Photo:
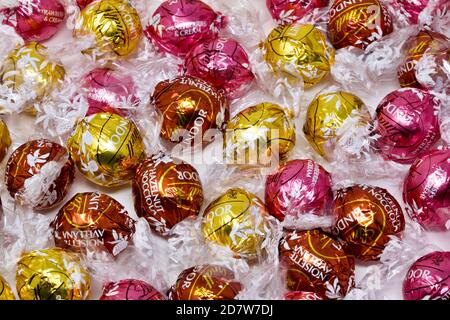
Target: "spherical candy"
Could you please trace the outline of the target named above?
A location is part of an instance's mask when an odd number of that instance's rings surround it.
[[[405,227],[405,222],[401,206],[397,201],[388,191],[383,188],[365,185],[354,185],[343,189],[337,190],[335,198],[335,204],[334,213],[338,218],[333,229],[334,233],[347,242],[350,251],[358,258],[364,261],[378,260],[380,257],[385,247],[393,236],[400,236]]]
[[[201,182],[197,170],[189,164],[173,159],[169,156],[161,152],[148,158],[140,164],[136,171],[132,186],[135,210],[139,217],[145,217],[151,228],[161,234],[167,235],[174,225],[192,215],[198,215],[203,202],[203,191]]]
[[[97,184],[110,187],[122,185],[131,180],[140,161],[144,159],[145,155],[144,150],[145,146],[140,133],[133,121],[124,118],[118,115],[109,113],[96,113],[81,120],[78,124],[68,142],[68,147],[71,155],[81,173],[88,179]]]
[[[5,122],[1,119],[0,120],[0,162],[2,161],[6,154],[7,150],[11,144],[12,143],[9,131],[7,126]]]
[[[9,285],[4,278],[0,275],[0,301],[3,300],[15,300],[14,294],[13,293]]]
[[[308,24],[296,24],[292,25],[281,25],[272,30],[264,44],[266,51],[264,58],[271,66],[274,72],[281,72],[290,77],[302,79],[306,88],[316,85],[329,73],[331,66],[334,62],[334,49],[327,43],[326,36],[318,29],[314,25]]]
[[[266,5],[274,19],[281,23],[291,23],[295,22],[299,20],[317,8],[325,7],[329,4],[329,0],[266,0]]]
[[[428,254],[418,259],[409,269],[403,283],[403,296],[405,300],[450,300],[450,252],[436,251]]]
[[[0,10],[0,16],[4,15],[3,23],[13,26],[18,34],[27,42],[33,41],[40,42],[44,41],[52,37],[60,28],[65,17],[65,12],[64,7],[59,0],[29,0],[25,1],[21,0],[18,7]]]
[[[406,17],[410,23],[415,24],[419,23],[418,22],[419,15],[428,4],[430,0],[394,0],[393,2],[397,5],[396,8],[400,9],[400,13]]]
[[[95,35],[96,42],[95,47],[86,50],[84,53],[109,59],[114,59],[127,56],[135,50],[142,34],[142,28],[139,16],[136,10],[125,0],[99,0],[91,3],[84,8],[77,19],[74,31],[74,36],[79,38],[85,36]]]
[[[51,208],[61,202],[67,194],[68,190],[73,182],[74,178],[74,165],[65,147],[45,139],[39,139],[30,141],[18,147],[11,155],[7,162],[5,176],[5,183],[8,191],[15,200],[24,205],[32,207],[37,210],[43,210]]]
[[[84,79],[82,87],[85,92],[89,106],[86,116],[101,112],[106,112],[115,113],[122,116],[126,116],[132,113],[139,103],[139,99],[135,96],[136,92],[133,79],[129,76],[121,73],[111,68],[97,68],[88,73]]]
[[[406,210],[410,217],[427,229],[439,229],[443,230],[450,229],[450,148],[439,150],[433,150],[415,160],[410,169],[405,179],[403,189],[403,199],[407,206]]]
[[[173,1],[165,1],[159,6],[153,14],[152,19],[145,31],[146,35],[160,50],[183,58],[193,46],[202,40],[215,38],[222,25],[222,17],[204,2],[197,0],[175,0]]]
[[[303,160],[292,160],[282,164],[276,173],[268,176],[266,179],[265,190],[265,202],[269,213],[281,221],[288,215],[300,217],[302,214],[311,213],[320,216],[327,215],[331,206],[333,196],[331,188],[331,176],[324,168],[314,161],[309,159]]]
[[[428,151],[440,138],[439,120],[436,113],[439,106],[438,102],[434,96],[426,91],[413,88],[407,88],[394,91],[386,96],[378,106],[376,110],[376,119],[378,123],[376,131],[379,136],[375,144],[376,148],[380,150],[383,155],[386,159],[395,161],[401,163],[412,163],[415,159]]]
[[[401,87],[409,87],[420,88],[422,87],[416,78],[416,66],[417,62],[421,59],[426,51],[431,47],[433,43],[441,43],[449,41],[449,39],[443,35],[439,33],[426,30],[421,30],[418,34],[413,36],[408,39],[406,57],[404,63],[399,66],[397,70],[398,79]]]
[[[360,119],[359,124],[363,126],[368,124],[370,120],[370,116],[363,102],[356,96],[350,93],[341,91],[320,94],[314,98],[308,107],[303,131],[307,139],[316,151],[327,160],[331,160],[336,141],[339,137],[336,132],[343,126],[345,121],[351,117],[357,117]]]
[[[140,280],[130,279],[122,280],[116,282],[110,282],[104,285],[103,289],[103,293],[99,300],[165,300],[164,296],[149,284],[145,282]]]
[[[90,293],[90,276],[81,264],[79,259],[76,255],[59,248],[49,248],[51,249],[36,250],[23,254],[17,265],[16,278],[16,286],[17,292],[21,300],[88,300]]]
[[[224,90],[227,96],[232,99],[238,98],[244,95],[249,89],[253,83],[254,77],[250,67],[249,59],[245,51],[238,42],[232,39],[222,38],[208,39],[193,46],[186,56],[183,68],[185,75],[198,77],[210,83],[218,89]]]
[[[286,293],[283,297],[283,300],[325,300],[326,298],[320,296],[316,293],[314,292],[300,291],[292,291],[294,292],[290,292]]]
[[[194,145],[205,144],[208,142],[203,139],[208,129],[222,129],[224,121],[228,121],[228,104],[224,95],[213,87],[207,82],[195,77],[179,77],[172,80],[161,81],[155,88],[152,98],[152,104],[163,114],[163,120],[160,134],[163,139],[176,143],[181,142],[188,147]]]
[[[216,265],[199,265],[185,270],[180,274],[175,284],[169,292],[169,300],[233,300],[237,294],[241,291],[241,284],[235,280],[235,277],[233,272],[227,268]]]
[[[259,161],[265,156],[276,155],[283,158],[292,150],[296,142],[295,127],[288,114],[278,105],[271,103],[261,103],[245,109],[236,115],[227,123],[225,140],[227,157],[235,160],[236,155],[240,160]],[[274,153],[278,150],[278,155]]]
[[[106,251],[115,256],[127,248],[128,242],[131,238],[135,230],[134,223],[123,206],[117,201],[109,196],[98,192],[87,192],[85,193],[78,193],[61,208],[51,224],[52,232],[56,246],[74,251],[99,250]]]
[[[287,270],[286,279],[287,288],[294,291],[312,291],[318,294],[332,299],[337,298],[343,298],[350,289],[354,287],[354,276],[355,264],[353,256],[347,254],[343,244],[318,229],[307,231],[293,231],[286,234],[281,240],[279,246],[280,261]]]
[[[261,250],[261,246],[266,236],[267,221],[264,203],[255,195],[240,188],[231,188],[210,203],[204,212],[202,224],[202,229],[203,235],[206,241],[221,245],[230,249],[236,256],[248,258],[254,258]]]
[[[387,8],[378,0],[336,0],[331,7],[329,13],[329,19],[328,28],[330,40],[336,49],[352,46],[364,49],[371,43],[394,31],[391,16]]]
[[[5,59],[0,71],[0,83],[11,89],[17,94],[25,93],[30,94],[30,92],[34,94],[34,98],[40,99],[52,91],[63,79],[65,75],[65,71],[63,66],[50,60],[46,52],[46,47],[35,42],[31,42],[23,46],[17,48],[10,52]]]

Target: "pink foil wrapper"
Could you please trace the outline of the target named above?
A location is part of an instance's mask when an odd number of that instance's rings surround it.
[[[329,3],[329,0],[266,0],[266,4],[272,16],[276,21],[280,23],[285,24],[293,23],[299,20],[311,12],[316,8],[326,7]]]
[[[80,9],[80,10],[84,9],[87,5],[95,1],[93,0],[76,0],[77,4]]]
[[[192,47],[200,41],[216,37],[223,23],[222,16],[214,11],[211,7],[199,0],[173,0],[171,1],[166,1],[160,5],[154,13],[151,21],[145,31],[146,36],[162,51],[172,54],[179,57],[184,57]]]
[[[404,182],[403,191],[403,198],[407,206],[406,210],[410,217],[427,229],[439,229],[441,230],[450,229],[450,149],[446,148],[441,150],[437,149],[430,152],[415,161],[412,165]]]
[[[450,252],[445,252],[435,251],[424,256],[417,260],[409,269],[403,283],[403,296],[405,300],[450,300]]]
[[[198,77],[213,84],[217,88],[223,90],[229,98],[234,99],[243,96],[250,88],[254,79],[253,73],[251,72],[249,59],[247,54],[240,44],[235,40],[228,38],[218,38],[207,40],[197,44],[187,55],[183,67],[184,71],[184,75]]]
[[[325,299],[317,294],[318,293],[303,291],[292,291],[294,292],[290,292],[286,293],[283,297],[283,300],[323,300]]]
[[[29,0],[25,1],[21,1],[19,7],[0,10],[0,19],[4,20],[2,22],[15,28],[17,33],[26,41],[29,42],[33,41],[40,42],[44,41],[52,37],[60,28],[65,17],[65,12],[64,7],[60,1],[56,0]]]
[[[265,200],[269,213],[277,218],[278,220],[283,221],[287,215],[298,216],[309,213],[319,216],[329,215],[333,197],[331,186],[331,176],[324,168],[314,161],[308,159],[306,160],[292,160],[281,166],[277,173],[268,176],[266,180],[265,193]]]
[[[149,284],[143,281],[132,279],[128,279],[124,280],[121,280],[117,282],[110,282],[104,285],[103,293],[99,300],[166,300],[162,294]]]
[[[425,8],[428,4],[429,0],[394,0],[392,4],[395,9],[402,15],[407,18],[410,23],[413,24],[417,24],[418,22],[419,15]]]
[[[406,88],[394,91],[386,96],[378,106],[376,110],[376,119],[378,123],[376,132],[380,137],[375,141],[375,146],[383,155],[385,159],[405,164],[411,163],[417,158],[424,154],[439,140],[440,136],[439,121],[437,115],[439,104],[438,100],[431,94],[423,90],[412,88]]]
[[[122,74],[110,68],[99,68],[91,71],[85,77],[82,87],[85,92],[89,107],[86,115],[90,115],[101,112],[108,112],[117,114],[123,116],[129,116],[139,103],[139,99],[135,95],[135,88],[133,79],[130,76]]]

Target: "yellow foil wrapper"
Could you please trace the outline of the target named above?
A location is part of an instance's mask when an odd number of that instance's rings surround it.
[[[65,76],[65,70],[63,66],[50,60],[46,52],[46,47],[36,42],[32,42],[15,49],[6,57],[0,71],[0,83],[11,89],[14,93],[26,95],[34,94],[34,100],[40,100],[58,86]],[[25,106],[30,113],[35,109],[30,106]]]
[[[71,137],[68,139],[68,148],[72,158],[83,175],[91,181],[99,185],[112,187],[122,185],[130,181],[133,177],[137,166],[145,157],[145,146],[141,135],[134,122],[116,114],[106,113],[99,113],[86,117],[80,121]]]
[[[362,126],[370,123],[370,116],[366,107],[362,100],[353,94],[346,92],[339,91],[320,94],[314,98],[308,107],[306,116],[306,120],[303,129],[305,136],[315,150],[323,157],[329,161],[332,157],[332,153],[334,146],[337,131],[351,115],[360,117]]]
[[[8,149],[12,142],[8,128],[5,122],[1,119],[0,120],[0,162],[2,161]]]
[[[74,30],[74,37],[81,37],[95,35],[96,44],[94,48],[87,49],[84,53],[101,58],[114,59],[127,56],[135,50],[138,44],[142,34],[142,27],[138,13],[126,0],[101,0],[92,3],[82,10],[76,22]]]
[[[228,122],[226,127],[225,146],[225,151],[228,162],[239,164],[268,164],[270,156],[277,155],[274,150],[278,150],[278,154],[280,158],[284,158],[288,152],[293,149],[296,140],[295,127],[290,117],[280,106],[270,103],[262,103],[243,110],[235,116]]]
[[[4,278],[0,275],[0,300],[15,300],[15,297],[10,287]]]
[[[202,230],[205,240],[227,247],[239,257],[254,259],[261,250],[261,246],[267,234],[267,215],[264,204],[257,196],[240,188],[232,188],[209,204],[204,213],[202,225]]]
[[[89,298],[90,292],[90,277],[86,270],[82,267],[78,258],[76,255],[65,251],[59,248],[49,248],[51,249],[37,250],[24,254],[18,262],[16,276],[16,288],[20,299],[25,300],[85,300]]]
[[[275,72],[280,72],[288,76],[288,79],[297,78],[302,78],[306,88],[313,86],[318,83],[329,73],[331,66],[334,62],[334,48],[327,43],[325,35],[318,29],[312,25],[308,24],[293,24],[289,25],[281,25],[272,30],[264,44],[266,50],[265,59],[271,66]]]

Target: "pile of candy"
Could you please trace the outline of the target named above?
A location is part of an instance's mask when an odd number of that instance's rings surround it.
[[[448,242],[450,226],[450,3],[445,0],[274,0],[224,1],[176,0],[0,0],[0,155],[2,179],[0,205],[0,299],[202,300],[209,299],[383,299],[391,282],[403,282],[403,299],[450,299],[450,253],[429,242],[426,234],[439,233]],[[365,270],[355,278],[355,269]]]

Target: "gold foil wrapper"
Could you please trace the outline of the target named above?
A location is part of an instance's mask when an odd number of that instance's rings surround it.
[[[142,34],[142,27],[138,13],[126,0],[100,0],[92,3],[82,10],[76,22],[74,30],[74,37],[81,37],[94,35],[96,43],[94,48],[87,49],[84,53],[102,58],[110,59],[114,59],[127,56],[135,50],[138,44]]]
[[[342,127],[345,121],[351,116],[361,116],[361,125],[365,125],[370,122],[370,116],[362,100],[356,96],[347,92],[339,91],[320,94],[314,98],[308,107],[306,116],[306,120],[303,129],[305,136],[315,150],[323,157],[329,161],[332,157],[332,151],[334,147],[334,142],[337,137],[337,130]]]
[[[30,95],[30,93],[34,94],[34,100],[40,100],[58,86],[65,76],[65,70],[63,66],[50,60],[46,52],[46,47],[36,42],[31,42],[23,46],[17,48],[10,52],[5,59],[0,72],[0,83],[11,89],[14,93]],[[25,106],[27,111],[34,113],[34,108],[31,106]]]
[[[281,25],[272,30],[265,42],[264,45],[266,51],[265,58],[275,72],[280,72],[288,76],[288,78],[302,78],[306,88],[311,87],[320,82],[329,73],[331,66],[334,62],[334,49],[326,40],[326,36],[318,29],[312,25],[308,24],[292,24],[288,25]]]
[[[232,188],[209,204],[205,211],[202,226],[203,235],[206,240],[229,248],[237,257],[250,258],[255,258],[261,251],[262,244],[267,234],[267,213],[263,202],[255,195],[240,188]]]
[[[6,154],[7,150],[11,144],[12,143],[9,131],[7,126],[5,122],[1,119],[0,120],[0,162],[2,161]]]
[[[4,278],[0,275],[0,300],[15,300],[15,297],[9,285]]]
[[[282,158],[286,156],[288,152],[293,149],[296,140],[295,127],[290,117],[280,106],[270,103],[262,103],[243,110],[231,119],[226,125],[225,150],[227,161],[240,164],[262,164],[271,156],[276,155]]]
[[[90,292],[90,277],[86,270],[82,267],[77,256],[58,248],[49,248],[51,249],[38,250],[32,251],[23,255],[17,264],[16,283],[17,292],[21,300],[85,300],[89,298]]]
[[[86,117],[78,124],[74,132],[68,142],[68,148],[73,159],[81,173],[92,182],[100,185],[109,187],[123,185],[132,179],[134,175],[136,167],[145,157],[145,146],[141,135],[134,122],[119,115],[108,113],[96,113],[96,114]]]

